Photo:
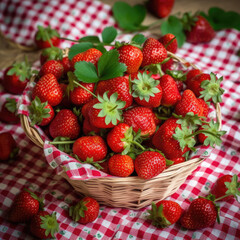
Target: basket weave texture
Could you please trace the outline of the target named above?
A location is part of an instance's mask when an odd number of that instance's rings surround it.
[[[164,199],[176,192],[186,179],[200,164],[205,159],[201,158],[194,158],[185,162],[170,166],[160,174],[152,179],[146,180],[133,176],[123,178],[115,177],[111,177],[97,178],[85,180],[71,180],[66,173],[62,171],[61,176],[66,179],[75,190],[77,192],[81,194],[93,197],[101,204],[113,207],[117,207],[133,209],[137,210],[147,206],[154,202]],[[30,125],[28,117],[24,115],[20,115],[21,124],[28,138],[34,143],[42,149],[44,146],[44,142],[40,134],[36,128]],[[219,123],[219,129],[221,129],[221,109],[219,104],[217,103],[215,107],[216,109],[216,118]],[[170,53],[169,54],[170,56],[184,64],[188,62]],[[193,68],[197,68],[194,65],[190,64]]]

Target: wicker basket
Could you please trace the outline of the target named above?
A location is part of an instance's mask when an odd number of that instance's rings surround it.
[[[160,174],[152,179],[146,180],[134,176],[122,178],[114,177],[97,178],[86,180],[71,180],[64,171],[61,176],[66,179],[77,192],[81,194],[93,197],[101,204],[114,207],[120,207],[132,209],[140,209],[149,205],[153,202],[156,202],[169,196],[176,192],[180,186],[184,183],[186,179],[199,165],[204,160],[200,158],[196,158],[171,166],[165,170]],[[20,115],[21,124],[28,138],[38,146],[43,149],[44,143],[37,129],[31,126],[26,115]],[[220,124],[219,130],[221,128],[221,112],[220,105],[216,103],[216,117]],[[173,54],[169,53],[175,60],[180,62],[185,65],[190,65],[194,68],[196,68],[195,66],[180,58]]]

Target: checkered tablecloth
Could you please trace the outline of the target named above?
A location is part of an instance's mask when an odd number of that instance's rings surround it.
[[[0,132],[11,131],[20,148],[20,154],[16,159],[7,163],[0,163],[0,239],[17,239],[28,240],[33,239],[26,224],[12,224],[5,220],[5,214],[12,202],[15,195],[21,191],[24,187],[28,187],[45,199],[45,208],[50,213],[54,211],[57,213],[57,219],[60,224],[60,231],[56,235],[56,239],[76,239],[80,240],[99,239],[107,240],[112,239],[120,240],[131,239],[141,240],[170,239],[178,240],[183,239],[207,239],[211,240],[220,239],[226,239],[231,240],[240,238],[240,204],[234,199],[221,203],[220,224],[216,224],[211,228],[195,231],[183,230],[178,223],[166,229],[160,230],[151,225],[146,219],[147,215],[146,211],[149,207],[137,211],[125,209],[101,206],[99,216],[94,222],[86,225],[75,223],[68,217],[67,208],[71,203],[76,201],[79,197],[65,180],[56,174],[55,170],[50,167],[45,158],[42,150],[36,146],[27,138],[20,125],[8,125],[0,123]],[[213,72],[225,78],[221,86],[226,90],[221,104],[223,129],[228,132],[223,138],[223,144],[212,151],[210,157],[206,158],[203,162],[187,179],[177,192],[168,198],[179,203],[184,210],[188,207],[188,199],[195,198],[199,195],[204,195],[208,194],[211,186],[221,174],[236,174],[240,177],[240,161],[239,157],[240,145],[240,58],[235,54],[240,47],[240,32],[233,30],[219,31],[210,44],[200,44],[196,45],[185,43],[183,47],[178,50],[177,54],[195,64],[205,72]],[[110,7],[98,1],[79,1],[73,0],[49,1],[45,0],[37,1],[3,0],[0,4],[0,15],[1,31],[15,41],[22,44],[31,45],[34,33],[38,24],[50,25],[59,30],[60,34],[66,37],[77,38],[87,35],[100,33],[104,27],[115,24]],[[1,90],[0,97],[1,105],[6,97],[10,96]],[[70,42],[62,42],[61,47],[68,47]]]

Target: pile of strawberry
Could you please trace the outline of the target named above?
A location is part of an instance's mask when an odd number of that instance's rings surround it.
[[[60,49],[54,46],[44,49],[44,54],[41,55],[41,68],[35,79],[36,84],[32,92],[32,100],[29,109],[31,124],[42,126],[54,144],[83,163],[90,163],[108,173],[115,176],[125,177],[137,174],[140,178],[149,179],[155,177],[170,165],[186,161],[190,152],[195,150],[196,146],[201,145],[212,146],[221,144],[221,137],[225,132],[219,130],[219,121],[207,120],[210,105],[220,102],[223,90],[220,86],[223,77],[219,78],[213,73],[207,74],[198,69],[171,70],[175,65],[173,58],[177,48],[177,42],[173,34],[164,35],[161,39],[147,38],[139,34],[128,43],[105,44],[112,47],[107,50],[103,43],[96,45],[84,41],[85,45],[75,44],[71,47],[68,55],[63,57],[59,54],[51,55],[52,51],[60,53]]]

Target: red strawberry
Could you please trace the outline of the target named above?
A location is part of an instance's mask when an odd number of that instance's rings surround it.
[[[174,5],[175,0],[149,0],[147,4],[150,11],[155,15],[160,18],[164,18],[168,16],[170,13]]]
[[[33,99],[37,96],[40,98],[41,102],[45,102],[47,101],[51,106],[55,106],[59,104],[62,100],[63,98],[63,94],[60,86],[56,78],[53,74],[49,73],[50,74],[45,75],[39,79],[34,88],[32,93],[32,97]]]
[[[89,118],[85,118],[83,121],[82,129],[85,136],[86,135],[91,135],[92,133],[95,134],[99,134],[100,132],[100,128],[98,128],[94,126],[93,127],[89,121]]]
[[[91,100],[83,105],[81,109],[81,114],[82,114],[84,118],[89,118],[88,113],[89,111],[93,106],[94,105],[99,102],[97,98],[95,98]]]
[[[198,100],[195,95],[191,90],[188,89],[184,91],[182,95],[182,99],[176,104],[175,109],[175,113],[178,115],[182,115],[183,117],[189,112],[194,112],[192,113],[199,115],[197,116],[202,116],[203,110],[202,106],[199,104]]]
[[[17,101],[15,99],[11,98],[7,98],[5,102],[3,104],[0,113],[0,121],[10,124],[15,124],[20,122],[20,119],[18,115],[17,114]]]
[[[68,109],[63,109],[59,111],[55,117],[51,122],[49,128],[50,133],[53,138],[60,137],[67,137],[71,139],[75,139],[79,136],[80,130],[80,125],[79,125],[77,116],[70,110]]]
[[[25,189],[22,191],[14,198],[13,203],[10,208],[8,215],[8,219],[9,221],[17,223],[29,221],[34,215],[38,213],[39,209],[43,208],[43,200],[38,198],[36,194],[32,193],[29,189]]]
[[[57,60],[61,63],[62,63],[61,60],[63,58],[63,54],[62,49],[61,49],[57,47],[48,47],[50,48],[46,48],[42,50],[40,57],[40,62],[42,66],[46,61],[51,60]]]
[[[134,163],[137,174],[140,178],[146,179],[150,179],[158,175],[165,170],[166,166],[166,162],[165,158],[161,153],[152,151],[145,151],[137,156]]]
[[[237,175],[233,175],[227,174],[225,175],[223,175],[217,179],[217,180],[214,184],[211,189],[211,192],[214,196],[215,194],[216,201],[226,201],[234,197],[238,198],[235,196],[238,195],[240,196],[240,192],[239,190],[240,186],[240,182],[238,182],[238,178]]]
[[[173,164],[171,165],[174,165],[185,162],[185,157],[179,157],[177,158],[171,159],[172,162],[173,160]]]
[[[63,74],[64,69],[62,65],[62,64],[55,60],[49,60],[45,62],[42,66],[39,73],[40,76],[43,76],[50,73],[53,74],[58,80]]]
[[[166,74],[160,78],[160,84],[162,88],[162,96],[161,105],[168,107],[174,106],[181,98],[181,96],[178,89],[177,85],[175,81],[170,75]]]
[[[135,107],[127,109],[123,114],[124,122],[125,123],[132,127],[135,132],[138,132],[140,129],[141,131],[141,136],[147,135],[150,136],[155,132],[156,128],[155,119],[153,111],[149,108],[141,106],[135,106]]]
[[[97,63],[99,59],[102,55],[102,54],[98,49],[92,48],[90,49],[89,49],[83,52],[76,55],[72,58],[71,63],[72,69],[74,69],[74,66],[76,62],[83,61],[90,62],[94,64],[96,67],[97,65]]]
[[[204,43],[209,42],[214,38],[216,33],[215,32],[214,30],[207,20],[203,16],[199,15],[191,17],[189,14],[187,14],[188,18],[187,24],[191,25],[187,27],[185,25],[187,42],[194,43]]]
[[[55,232],[56,234],[59,230],[59,225],[56,218],[56,213],[54,213],[50,215],[48,212],[44,211],[40,211],[35,215],[32,217],[30,224],[30,231],[32,235],[40,239],[50,239],[54,238]]]
[[[156,39],[153,38],[149,38],[144,42],[142,51],[143,53],[143,60],[141,66],[141,67],[145,67],[149,65],[153,65],[151,66],[149,66],[150,70],[154,73],[159,73],[159,72],[158,68],[160,63],[167,58],[167,51],[161,43]]]
[[[156,203],[152,203],[152,209],[147,211],[150,213],[150,214],[148,218],[149,219],[151,220],[153,225],[159,228],[164,228],[169,226],[177,222],[180,218],[182,213],[182,209],[178,203],[171,200],[162,200]]]
[[[158,41],[163,44],[163,45],[166,49],[168,51],[174,53],[176,53],[178,46],[177,40],[175,36],[176,35],[174,35],[170,33],[166,34],[159,38]]]
[[[107,153],[107,146],[103,138],[99,136],[95,135],[97,136],[83,136],[79,138],[74,142],[73,147],[73,153],[76,154],[79,159],[84,162],[90,160],[90,159],[94,162],[100,161],[104,159],[106,157]]]
[[[90,197],[84,197],[82,200],[75,205],[70,207],[69,210],[69,215],[74,221],[79,223],[82,224],[86,224],[92,222],[98,217],[99,211],[99,203],[94,199]]]
[[[169,60],[161,65],[162,70],[165,74],[167,71],[167,70],[171,70],[174,62],[172,58],[169,59]]]
[[[207,138],[207,136],[203,133],[199,133],[197,136],[198,142],[201,144],[205,143],[204,142]],[[203,130],[205,129],[201,126],[197,129],[201,131],[202,130]]]
[[[128,155],[114,154],[108,161],[108,165],[110,173],[111,174],[115,176],[122,177],[127,177],[131,175],[133,173],[134,169],[134,164],[133,159],[129,156]]]
[[[177,127],[181,129],[181,125],[177,123],[177,119],[173,118],[169,118],[161,125],[157,131],[153,136],[152,141],[154,146],[159,150],[169,159],[175,159],[183,156],[183,154],[190,150],[187,146],[182,150],[180,146],[179,141],[174,138],[173,136],[175,133]]]
[[[188,81],[191,81],[191,79],[198,75],[202,73],[202,71],[198,69],[192,69],[188,71],[186,75],[186,83],[188,86]]]
[[[79,82],[84,88],[83,88],[79,86],[73,87],[75,88],[71,91],[70,92],[70,99],[73,104],[78,106],[86,103],[93,99],[93,95],[89,92],[92,92],[93,94],[95,84],[93,83],[89,83]],[[85,88],[89,90],[90,91],[85,90],[84,87]]]
[[[15,140],[10,132],[3,132],[1,133],[0,134],[0,161],[7,161],[5,160],[13,159],[18,154],[18,150],[17,145]]]
[[[51,29],[51,27],[49,26],[45,28],[41,26],[38,26],[38,29],[36,33],[35,32],[34,40],[36,44],[39,49],[49,48],[53,46],[57,47],[60,43],[60,38],[59,40],[60,35],[59,34],[55,29]]]
[[[55,115],[54,111],[50,104],[46,103],[48,102],[41,103],[40,99],[37,97],[35,97],[35,98],[31,103],[28,108],[29,110],[29,116],[31,121],[31,125],[33,126],[36,124],[42,126],[48,125],[51,122]]]
[[[144,74],[138,73],[137,78],[136,78],[131,81],[132,83],[132,95],[134,99],[139,105],[149,107],[156,107],[160,106],[162,97],[162,88],[159,81],[158,80],[154,80],[151,76],[151,74],[149,74],[149,75],[145,72],[142,73]]]
[[[207,103],[201,98],[198,98],[198,101],[199,103],[202,107],[203,111],[202,112],[202,116],[206,117],[207,118],[209,111],[209,107]]]
[[[117,49],[119,53],[119,62],[124,63],[127,67],[127,73],[129,73],[129,74],[137,72],[142,63],[143,57],[142,51],[137,47],[136,46],[128,45],[123,45]]]
[[[181,222],[182,227],[193,230],[206,228],[207,227],[211,227],[215,224],[218,214],[218,209],[213,201],[210,200],[205,198],[197,198],[192,201],[188,209],[185,211],[180,219],[180,224]]]
[[[67,72],[71,71],[71,63],[70,59],[66,56],[67,57],[64,57],[60,60],[59,61],[62,65],[64,69],[64,72],[62,73],[67,74]]]
[[[68,94],[67,89],[68,85],[64,83],[61,83],[59,84],[62,91],[63,97],[62,101],[61,101],[60,105],[65,108],[71,108],[71,104]]]
[[[132,103],[133,99],[131,94],[130,93],[130,88],[129,79],[125,76],[121,77],[119,77],[111,79],[98,82],[96,90],[96,94],[98,94],[102,97],[105,92],[108,92],[108,97],[114,93],[117,93],[118,95],[118,99],[120,99],[122,101],[126,102],[124,109],[125,109],[132,105]]]
[[[28,63],[24,62],[19,62],[21,63],[16,63],[9,67],[4,71],[4,75],[3,77],[2,84],[5,90],[10,93],[15,94],[21,94],[25,88],[31,76],[31,69]]]

